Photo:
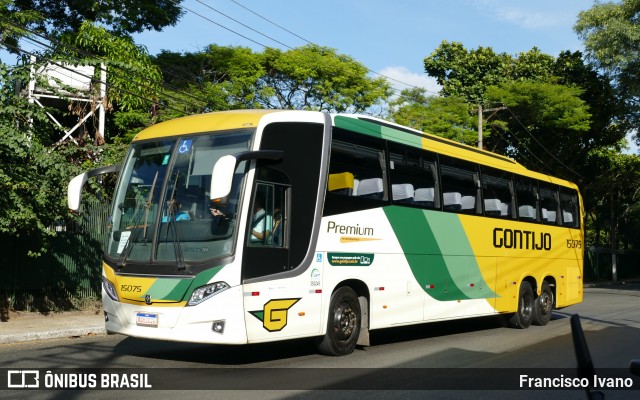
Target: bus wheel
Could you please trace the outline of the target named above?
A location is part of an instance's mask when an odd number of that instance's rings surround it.
[[[327,329],[326,333],[320,340],[318,344],[319,351],[323,354],[334,356],[338,356],[350,354],[355,348],[359,334],[361,323],[361,313],[359,301],[355,292],[349,287],[342,287],[332,294],[329,310]]]
[[[551,318],[553,308],[554,300],[553,292],[545,280],[542,284],[541,292],[539,296],[535,299],[533,317],[532,323],[536,325],[543,326],[549,322]]]
[[[524,329],[529,327],[533,319],[534,301],[532,286],[527,281],[523,281],[520,287],[518,299],[518,309],[508,320],[510,326],[516,328]]]

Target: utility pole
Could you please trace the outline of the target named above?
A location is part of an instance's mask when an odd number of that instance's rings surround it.
[[[483,149],[483,111],[482,104],[479,104],[478,109],[478,147],[479,149]]]
[[[483,110],[482,104],[479,104],[478,109],[478,148],[483,150],[483,112],[493,112],[489,118],[494,115],[498,111],[507,109],[507,107],[505,106],[498,107],[485,109]]]

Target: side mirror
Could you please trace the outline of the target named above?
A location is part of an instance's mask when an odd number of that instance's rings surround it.
[[[89,178],[100,175],[118,172],[120,171],[120,165],[112,165],[109,166],[97,168],[81,174],[75,177],[69,182],[67,192],[68,208],[73,211],[77,211],[80,207],[82,192],[84,186]]]
[[[221,199],[229,195],[233,181],[233,177],[238,164],[243,161],[255,160],[256,159],[277,161],[282,159],[283,155],[283,151],[271,150],[262,150],[258,151],[252,151],[244,152],[233,155],[222,156],[214,165],[211,176],[211,181],[210,200]]]
[[[211,182],[210,199],[220,199],[226,197],[230,193],[233,180],[233,176],[237,165],[239,162],[235,156],[231,155],[227,155],[220,158],[215,164],[212,171]]]

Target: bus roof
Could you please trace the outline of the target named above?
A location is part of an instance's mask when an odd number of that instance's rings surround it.
[[[166,121],[152,126],[142,131],[135,136],[134,141],[162,137],[172,136],[186,134],[208,132],[222,130],[244,128],[255,128],[260,120],[265,115],[284,111],[282,110],[232,110],[187,116]]]
[[[352,114],[332,114],[334,126],[343,129],[428,150],[503,170],[528,176],[545,181],[572,187],[577,187],[571,182],[529,170],[511,158],[407,127],[369,116]],[[170,136],[244,128],[255,128],[264,116],[276,113],[309,113],[308,111],[252,109],[254,110],[233,110],[194,115],[175,119],[156,124],[142,131],[135,136],[134,141]]]

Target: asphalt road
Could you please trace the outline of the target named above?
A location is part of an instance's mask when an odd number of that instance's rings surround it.
[[[522,387],[521,376],[565,379],[576,374],[576,362],[568,316],[579,313],[597,374],[602,377],[618,378],[618,384],[634,383],[634,390],[602,389],[608,399],[640,399],[640,378],[629,374],[627,368],[631,358],[640,358],[640,283],[585,289],[584,303],[555,312],[550,325],[520,330],[502,327],[497,318],[482,318],[391,329],[372,332],[372,346],[361,349],[346,357],[325,357],[317,354],[312,339],[239,347],[186,344],[142,340],[116,335],[45,341],[0,346],[0,371],[37,369],[44,373],[48,368],[55,373],[70,371],[85,376],[96,374],[98,383],[103,372],[114,372],[113,368],[122,368],[122,374],[148,373],[151,389],[127,390],[76,389],[72,391],[19,389],[0,392],[0,398],[85,399],[138,398],[145,399],[184,398],[245,399],[338,399],[347,398],[386,399],[390,398],[481,399],[587,399],[585,392],[579,389],[553,389],[531,390],[537,381],[528,381]]]

